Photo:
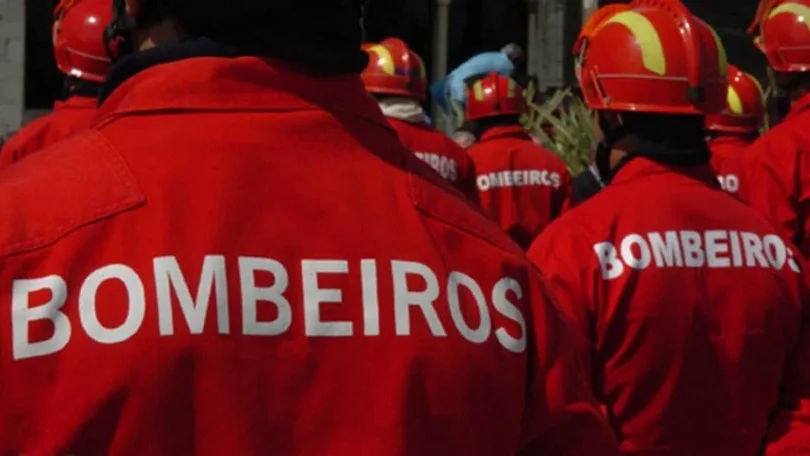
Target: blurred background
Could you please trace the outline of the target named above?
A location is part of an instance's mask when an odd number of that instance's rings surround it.
[[[550,92],[557,88],[575,84],[572,59],[569,51],[589,10],[616,1],[573,0],[452,0],[449,5],[446,49],[438,51],[447,53],[447,69],[451,69],[479,52],[498,49],[510,42],[518,43],[529,52],[528,61],[520,73],[535,80],[540,90]],[[53,60],[51,41],[52,12],[58,0],[25,0],[25,110],[48,110],[61,93],[62,83]],[[439,0],[370,0],[367,10],[367,39],[373,42],[389,36],[398,36],[410,44],[427,61],[429,74],[446,68],[435,68],[437,30],[436,25]],[[727,49],[729,59],[744,70],[763,77],[765,61],[755,49],[745,31],[753,17],[758,0],[684,0],[685,4],[717,30]]]

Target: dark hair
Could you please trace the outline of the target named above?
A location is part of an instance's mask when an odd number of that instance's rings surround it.
[[[84,80],[70,76],[66,76],[64,79],[62,95],[65,98],[72,96],[97,97],[101,88],[101,84]]]
[[[226,2],[219,0],[144,0],[135,20],[137,28],[147,28],[167,19],[173,20],[186,34],[192,37],[202,37],[246,50],[254,54],[277,58],[317,69],[359,72],[366,66],[367,57],[360,47],[363,35],[362,26],[362,6],[365,0],[312,0],[305,2],[290,0],[230,0]]]
[[[507,126],[520,125],[520,115],[504,115],[481,118],[470,122],[465,122],[465,129],[473,133],[475,137],[479,138],[490,129],[502,126]]]
[[[688,148],[705,142],[706,133],[704,116],[692,115],[657,114],[630,112],[622,112],[623,128],[649,143],[661,144],[676,147],[684,147]]]

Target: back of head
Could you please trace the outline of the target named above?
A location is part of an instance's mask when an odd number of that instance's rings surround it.
[[[361,77],[368,92],[380,96],[394,96],[414,98],[422,101],[426,99],[427,91],[427,80],[426,69],[422,58],[403,41],[397,38],[388,38],[379,43],[366,44],[361,48],[369,55],[368,64],[362,72]]]
[[[114,0],[118,6],[116,22],[108,37],[112,41],[122,38],[126,39],[126,29],[146,29],[168,19],[174,23],[189,37],[207,38],[225,45],[236,47],[250,54],[275,58],[295,64],[316,72],[337,73],[359,72],[367,63],[366,55],[359,49],[362,38],[362,12],[364,0],[316,0],[312,2],[300,2],[281,0],[233,0],[226,2],[210,0],[142,0],[134,2],[139,6],[131,17],[126,17],[123,6],[126,0]]]
[[[523,62],[525,58],[525,54],[523,50],[520,46],[515,43],[509,43],[500,50],[509,58],[509,59],[515,66],[519,65]]]
[[[60,71],[70,78],[92,83],[101,83],[108,72],[111,63],[106,51],[103,35],[105,27],[112,20],[112,0],[61,0],[54,12],[54,21],[52,35],[56,64]]]
[[[695,121],[675,122],[669,130],[674,137],[687,133],[695,136],[694,125],[702,124],[703,116],[720,112],[725,105],[727,86],[727,65],[725,51],[716,33],[705,23],[693,15],[678,0],[634,0],[626,10],[615,13],[602,22],[592,33],[580,53],[582,57],[580,80],[585,102],[591,109],[601,112],[632,113],[633,118],[642,114],[673,119],[669,116],[693,116]],[[632,124],[638,128],[659,124],[656,122],[633,122],[623,128],[625,134]],[[702,139],[702,134],[692,138],[696,143]],[[679,131],[676,127],[683,125],[685,131]]]
[[[525,113],[527,109],[523,88],[514,80],[506,76],[494,73],[490,73],[471,78],[467,81],[466,90],[467,91],[465,113],[465,120],[469,122],[490,119],[504,118],[513,119]]]
[[[723,134],[756,135],[764,123],[765,110],[764,101],[765,96],[759,83],[754,76],[740,70],[735,66],[729,65],[728,77],[729,83],[725,108],[721,113],[709,115],[706,119],[706,129],[712,132]]]

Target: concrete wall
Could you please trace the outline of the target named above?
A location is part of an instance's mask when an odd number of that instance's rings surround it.
[[[24,101],[25,57],[25,0],[0,0],[0,135],[4,135],[17,129],[23,121]]]
[[[538,76],[538,90],[544,91],[547,87],[561,86],[565,85],[565,68],[566,58],[565,53],[566,11],[566,2],[572,0],[536,0],[536,15],[529,18],[535,17],[534,32],[530,34],[528,69],[530,75]]]
[[[565,0],[552,0],[540,3],[545,10],[540,15],[541,21],[539,33],[543,48],[543,57],[539,60],[540,66],[539,78],[542,88],[564,86],[564,70],[565,58],[564,54],[565,16]]]

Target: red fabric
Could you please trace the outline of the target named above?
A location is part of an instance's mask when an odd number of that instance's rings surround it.
[[[802,98],[794,105],[786,118],[756,141],[747,151],[743,164],[743,187],[740,196],[773,222],[781,235],[798,245],[805,259],[810,257],[810,108],[810,93]]]
[[[751,141],[743,137],[735,135],[725,135],[714,138],[708,143],[712,153],[711,160],[711,166],[717,176],[721,186],[725,191],[735,196],[739,195],[741,184],[742,170],[741,170],[745,152],[751,145]]]
[[[588,390],[579,347],[566,339],[573,333],[543,292],[544,286],[521,251],[444,181],[405,151],[356,76],[313,79],[256,58],[192,58],[147,69],[127,81],[106,100],[92,129],[42,152],[0,174],[0,305],[0,445],[0,454],[231,455],[456,455],[553,454],[585,456],[616,454],[616,445]]]
[[[477,193],[475,187],[475,175],[471,161],[466,151],[451,138],[424,123],[416,124],[392,118],[388,118],[389,123],[397,132],[403,145],[457,188],[466,196],[473,201],[477,201]]]
[[[801,378],[788,376],[786,385],[798,388],[779,398],[781,376],[797,348],[807,349],[807,285],[800,272],[805,264],[755,211],[721,192],[710,167],[674,170],[637,157],[620,170],[612,183],[595,196],[566,213],[540,236],[528,254],[547,277],[562,308],[578,324],[582,337],[591,344],[595,395],[603,401],[620,440],[623,455],[757,456],[764,441],[770,419],[778,404],[793,407],[794,394],[810,388],[807,365],[801,366]],[[762,252],[762,245],[768,245],[773,258]],[[804,334],[799,344],[802,317]]]
[[[536,144],[521,126],[505,126],[493,128],[484,133],[479,141],[468,149],[477,174],[476,180],[481,206],[521,247],[528,248],[534,238],[566,208],[570,194],[571,179],[565,164],[558,156]]]
[[[82,130],[86,129],[94,117],[96,112],[97,99],[92,97],[73,96],[62,102],[56,103],[52,112],[31,122],[13,135],[0,151],[0,169],[10,166],[28,155],[67,138]]]

